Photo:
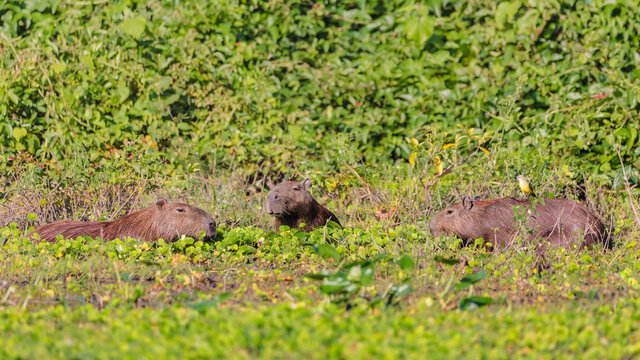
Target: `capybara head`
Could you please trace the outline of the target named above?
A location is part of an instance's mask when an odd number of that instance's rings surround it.
[[[129,226],[136,226],[131,221],[130,217],[138,218],[135,215],[141,214],[140,220],[147,218],[148,224],[146,225],[155,237],[164,239],[168,241],[173,241],[178,239],[183,235],[196,239],[202,231],[205,233],[205,239],[210,239],[216,237],[216,222],[208,213],[201,209],[184,203],[169,201],[165,199],[160,199],[152,206],[114,221],[116,223],[123,221]],[[146,214],[146,209],[150,210],[150,214]]]
[[[312,185],[310,179],[306,179],[301,182],[293,181],[285,181],[275,186],[268,194],[266,208],[268,213],[274,217],[281,218],[294,215],[305,211],[310,205],[314,201],[309,191]]]
[[[456,234],[464,239],[472,238],[478,234],[477,227],[478,215],[474,209],[474,204],[472,199],[468,197],[464,197],[462,202],[451,205],[434,215],[429,224],[430,233],[435,237],[448,234]]]

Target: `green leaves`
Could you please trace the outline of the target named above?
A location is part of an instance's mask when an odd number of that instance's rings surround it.
[[[517,0],[513,1],[506,1],[500,2],[497,6],[495,13],[495,18],[498,28],[504,28],[505,24],[513,19],[521,6],[521,1]],[[534,16],[530,14],[521,26],[524,27],[530,24],[532,20],[528,19]]]
[[[522,17],[517,20],[517,30],[519,34],[523,34],[528,33],[533,34],[537,26],[540,19],[540,12],[536,9],[529,9]]]
[[[225,301],[231,296],[231,292],[224,292],[217,295],[211,300],[204,300],[188,304],[189,307],[197,311],[202,314],[206,313],[209,309],[213,308],[217,308],[220,303]]]
[[[414,268],[415,266],[415,262],[410,256],[406,255],[403,255],[397,262],[401,269],[406,270],[410,270]]]
[[[480,296],[472,295],[474,296],[465,297],[460,301],[459,308],[462,310],[470,310],[479,307],[485,306],[493,303],[493,298],[485,296]],[[463,277],[455,286],[456,290],[460,290],[468,288],[479,282],[487,276],[484,270],[481,270],[476,273]]]
[[[416,46],[423,47],[427,41],[433,34],[435,25],[433,19],[429,16],[429,12],[427,7],[421,4],[415,4],[415,10],[411,12],[409,16],[404,23],[405,35],[408,39],[414,42]],[[410,10],[409,7],[406,11]]]
[[[318,254],[319,255],[326,259],[331,258],[335,260],[336,262],[340,261],[340,255],[338,251],[336,249],[329,245],[323,244],[321,244],[316,246],[315,245],[314,249]]]
[[[461,310],[470,310],[491,304],[493,301],[493,299],[489,297],[477,296],[473,296],[462,299],[459,306]]]
[[[93,59],[90,55],[82,54],[84,55],[80,55],[79,58],[80,62],[89,69],[94,70],[95,68],[94,61],[93,63]]]
[[[117,93],[121,102],[123,102],[128,98],[130,94],[130,90],[126,82],[122,81],[119,81],[118,84],[117,89]]]
[[[135,17],[126,19],[122,23],[122,31],[136,39],[140,39],[146,28],[147,20],[141,17]]]
[[[460,263],[460,261],[459,259],[454,257],[450,258],[447,258],[439,255],[434,257],[434,260],[441,263],[449,265],[454,265]]]
[[[26,136],[28,132],[27,131],[26,129],[18,127],[14,127],[12,132],[12,136],[15,140],[16,142],[20,142],[20,140]]]
[[[461,279],[460,282],[455,285],[456,289],[463,289],[471,286],[475,284],[485,278],[487,274],[486,274],[484,270],[480,270],[480,271],[471,275],[466,276]]]
[[[135,138],[150,134],[167,162],[165,171],[182,173],[193,163],[205,174],[213,164],[222,169],[239,168],[253,176],[259,171],[286,173],[295,166],[300,172],[340,173],[344,162],[385,165],[408,161],[415,175],[425,166],[441,177],[450,165],[487,144],[495,174],[505,173],[505,168],[543,166],[551,162],[592,173],[610,185],[617,179],[618,161],[607,160],[616,144],[624,145],[623,163],[637,164],[640,154],[633,150],[638,142],[638,56],[638,30],[619,21],[640,22],[638,4],[573,5],[551,2],[493,1],[459,2],[334,2],[310,5],[308,1],[277,1],[270,5],[215,1],[196,6],[190,1],[176,3],[162,0],[149,7],[107,2],[98,6],[59,6],[58,1],[22,6],[13,1],[0,6],[5,34],[0,59],[5,70],[0,76],[1,145],[8,157],[27,150],[41,162],[71,156],[70,143],[79,143],[95,162],[105,158],[104,144],[119,149]],[[13,127],[27,129],[27,133],[13,136]],[[421,139],[419,149],[404,139]],[[456,144],[448,151],[443,144]]]
[[[470,247],[445,249],[418,236],[426,230],[403,224],[390,230],[386,226],[346,227],[338,235],[328,228],[306,233],[287,228],[278,234],[252,226],[230,228],[221,220],[220,241],[207,243],[187,239],[174,243],[150,243],[128,239],[107,242],[86,238],[35,243],[25,237],[30,230],[15,224],[0,228],[1,279],[11,285],[2,294],[4,341],[3,353],[8,358],[54,357],[62,353],[71,358],[145,356],[158,353],[165,357],[232,358],[246,354],[262,358],[284,358],[291,357],[346,358],[355,353],[367,357],[422,358],[426,347],[434,358],[491,358],[504,353],[506,342],[511,357],[547,358],[552,352],[578,358],[587,352],[597,358],[633,358],[637,351],[636,344],[627,340],[636,336],[639,303],[638,242],[621,240],[612,250],[592,249],[546,249],[544,256],[549,268],[539,272],[533,262],[535,250],[503,248],[493,253]],[[433,258],[450,259],[452,252],[467,259],[468,267],[443,266]],[[485,269],[472,274],[465,274],[471,267]],[[471,285],[459,289],[453,285],[458,282]],[[245,188],[239,188],[243,204]],[[399,241],[384,242],[390,236]],[[71,180],[83,181],[83,175]]]
[[[391,286],[383,297],[368,298],[366,289],[374,280],[375,271],[377,265],[384,264],[388,259],[388,255],[384,254],[379,254],[370,260],[364,260],[349,262],[341,264],[335,272],[327,271],[305,274],[305,277],[315,280],[323,281],[319,286],[319,290],[326,295],[330,296],[332,301],[339,304],[346,304],[350,307],[357,297],[366,298],[373,304],[380,302],[384,299],[387,306],[397,304],[397,299],[405,296],[413,292],[413,288],[406,283],[410,280],[408,278],[400,285]],[[322,244],[314,247],[314,250],[325,259],[330,258],[339,261],[339,253],[332,247],[326,244]],[[416,265],[410,256],[404,255],[396,262],[402,270],[412,269]]]

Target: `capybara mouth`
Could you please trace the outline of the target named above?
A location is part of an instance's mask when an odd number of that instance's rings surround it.
[[[217,234],[213,235],[207,235],[202,238],[202,241],[205,242],[212,242],[216,240],[217,238]]]

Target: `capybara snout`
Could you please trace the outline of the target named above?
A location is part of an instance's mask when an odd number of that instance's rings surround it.
[[[267,212],[271,215],[277,216],[281,214],[284,208],[284,204],[280,203],[281,196],[277,193],[270,192],[267,196],[267,202],[266,206]]]

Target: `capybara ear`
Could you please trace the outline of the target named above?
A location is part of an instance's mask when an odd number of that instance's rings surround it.
[[[164,198],[160,198],[162,199],[157,200],[156,205],[160,207],[161,207],[168,203],[168,200]]]
[[[302,181],[302,185],[305,190],[308,191],[309,191],[312,185],[311,180],[307,178]]]
[[[465,196],[462,201],[462,206],[463,204],[464,209],[469,210],[473,207],[473,203],[472,199],[467,196]]]
[[[275,183],[269,178],[267,178],[264,184],[265,184],[266,188],[270,190],[274,188],[275,187]]]

